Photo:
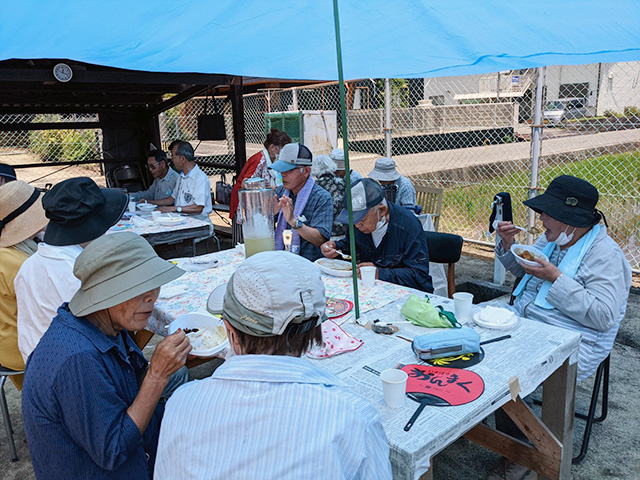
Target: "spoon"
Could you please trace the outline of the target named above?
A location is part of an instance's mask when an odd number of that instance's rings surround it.
[[[526,233],[529,233],[534,234],[539,233],[539,229],[535,227],[527,228],[522,227],[514,224],[513,226],[518,229]]]
[[[338,250],[336,250],[336,253],[340,255],[344,260],[351,260],[351,256],[344,253]]]

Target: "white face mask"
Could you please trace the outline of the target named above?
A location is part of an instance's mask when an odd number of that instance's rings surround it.
[[[576,228],[572,229],[574,231],[567,235],[567,231],[569,227],[567,225],[567,227],[564,231],[559,234],[557,239],[555,241],[556,245],[560,246],[564,246],[572,241]]]
[[[378,247],[387,231],[388,225],[387,219],[385,214],[380,218],[380,210],[378,210],[378,220],[376,224],[375,230],[371,233],[375,246]]]

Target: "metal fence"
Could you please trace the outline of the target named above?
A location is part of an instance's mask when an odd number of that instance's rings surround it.
[[[532,132],[538,70],[508,71],[485,75],[423,79],[390,79],[390,124],[385,121],[385,83],[382,78],[347,82],[346,89],[351,167],[365,176],[369,173],[375,161],[387,151],[384,132],[391,131],[391,153],[400,171],[417,185],[444,188],[443,210],[439,229],[443,231],[459,233],[471,241],[494,242],[488,233],[488,219],[491,203],[496,193],[506,191],[512,194],[515,221],[521,225],[527,223],[527,209],[520,203],[527,198],[531,182]],[[621,246],[635,271],[640,269],[640,62],[546,67],[542,103],[545,108],[541,144],[538,184],[543,188],[558,175],[571,173],[595,184],[601,195],[599,207],[606,215],[612,236]],[[314,154],[327,153],[334,147],[343,145],[337,82],[318,85],[265,91],[244,96],[245,132],[248,156],[261,150],[267,128],[281,112],[301,112],[298,126],[302,141],[308,143],[313,129]],[[160,115],[163,149],[175,138],[192,141],[198,156],[233,170],[234,152],[230,102],[222,98],[202,98],[190,100]],[[101,158],[99,130],[66,130],[63,135],[51,132],[0,132],[0,161],[31,163],[42,158],[43,165],[29,176],[34,179],[55,168],[55,158]],[[227,139],[219,141],[197,141],[197,117],[206,112],[224,114]],[[99,167],[73,166],[56,173],[64,178],[78,175],[78,168],[101,179]],[[34,120],[26,116],[0,115],[0,123]],[[63,121],[90,121],[89,116],[65,116]],[[216,176],[225,169],[206,167],[207,173]],[[333,123],[326,121],[330,112],[338,112]]]
[[[417,185],[444,188],[443,210],[439,230],[461,234],[468,240],[491,243],[495,239],[488,234],[488,219],[494,194],[505,191],[512,194],[515,222],[526,226],[528,210],[521,204],[527,197],[531,183],[532,133],[538,71],[531,69],[472,76],[425,79],[391,79],[391,125],[385,122],[384,80],[376,79],[349,82],[346,87],[351,167],[365,176],[370,172],[376,159],[386,154],[385,129],[391,129],[391,153],[400,171]],[[542,104],[544,108],[538,183],[543,188],[558,175],[569,174],[583,178],[595,184],[601,194],[599,207],[606,215],[612,237],[618,242],[635,270],[640,268],[640,62],[546,67]],[[266,113],[289,111],[339,111],[339,96],[337,83],[273,90],[245,96],[245,120],[248,142],[247,155],[255,153],[264,137]],[[334,146],[330,140],[313,154],[326,153]],[[339,115],[337,127],[337,146],[343,146]]]

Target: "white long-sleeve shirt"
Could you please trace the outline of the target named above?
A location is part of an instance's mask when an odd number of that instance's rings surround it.
[[[82,283],[73,273],[73,267],[76,259],[83,249],[79,245],[63,246],[53,246],[43,242],[38,245],[38,250],[24,262],[14,281],[18,308],[18,346],[25,362],[49,326],[52,320],[57,314],[57,309],[65,302],[69,302]]]
[[[207,379],[191,382],[178,389],[167,404],[161,428],[154,478],[158,480],[177,479],[311,479],[320,480],[351,479],[392,479],[387,440],[377,412],[371,403],[346,389],[337,377],[319,369],[307,359],[275,355],[238,355],[230,358]]]

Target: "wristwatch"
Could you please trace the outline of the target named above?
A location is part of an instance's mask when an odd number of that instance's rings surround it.
[[[302,220],[298,218],[295,223],[292,227],[294,229],[300,229],[304,224]]]
[[[180,206],[178,206],[176,210],[177,212],[178,213],[182,213],[182,207]]]

